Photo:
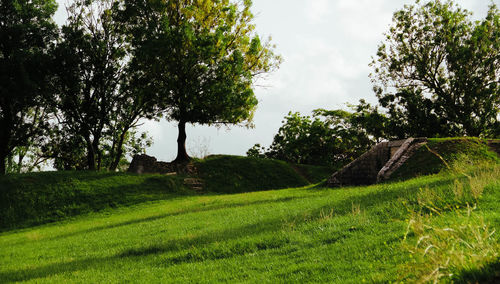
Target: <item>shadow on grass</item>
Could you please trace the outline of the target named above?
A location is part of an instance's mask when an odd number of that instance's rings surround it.
[[[98,232],[99,231],[117,228],[125,226],[137,224],[154,221],[165,218],[183,215],[186,214],[207,212],[221,209],[242,207],[254,205],[285,202],[293,200],[302,199],[312,198],[315,196],[305,196],[303,197],[286,197],[282,198],[261,200],[249,202],[240,202],[228,204],[221,204],[210,206],[200,207],[196,207],[191,209],[181,210],[174,212],[136,219],[131,220],[103,226],[99,226],[84,230],[58,235],[50,238],[46,238],[43,240],[56,240],[88,233]]]
[[[195,245],[207,245],[211,243],[225,241],[243,236],[249,236],[279,229],[280,219],[274,219],[266,222],[261,222],[209,233],[193,238],[179,238],[171,240],[160,245],[157,245],[126,250],[116,255],[105,257],[93,257],[84,259],[46,265],[34,268],[22,269],[12,271],[0,272],[0,280],[7,282],[27,281],[39,278],[44,278],[57,274],[85,270],[94,267],[98,267],[105,263],[111,262],[126,258],[135,258],[175,251],[189,248]]]
[[[169,200],[181,196],[188,196],[194,194],[184,187],[182,178],[165,176],[154,176],[138,177],[125,174],[104,173],[76,172],[71,176],[60,173],[45,173],[35,176],[37,180],[30,185],[20,188],[13,183],[7,186],[5,190],[0,192],[0,212],[4,218],[0,223],[0,233],[54,222],[89,213],[97,212],[122,206],[128,206],[151,201]],[[16,178],[28,178],[32,176],[13,176],[12,181]],[[61,183],[65,186],[54,186]],[[44,180],[44,176],[49,177]],[[123,180],[119,179],[123,176]]]
[[[456,283],[500,283],[500,257],[497,261],[484,266],[480,269],[465,270],[459,273],[456,278],[453,279],[455,284]]]
[[[304,218],[302,214],[293,212],[287,215],[265,221],[206,233],[196,237],[183,237],[174,239],[158,244],[125,250],[112,256],[84,259],[40,266],[40,267],[7,271],[0,273],[0,279],[7,281],[23,281],[47,277],[58,274],[82,270],[100,266],[104,263],[108,263],[125,259],[143,258],[148,256],[182,251],[195,247],[208,246],[212,244],[273,232],[279,232],[283,230],[284,223],[291,221],[301,221],[300,218]],[[333,208],[335,209],[335,217],[352,214],[352,204],[362,204],[364,210],[369,211],[377,204],[385,204],[389,207],[393,206],[393,202],[401,197],[415,194],[419,188],[417,183],[410,187],[403,185],[384,188],[375,192],[369,192],[338,199],[327,203],[323,202],[318,206],[308,211],[307,222],[316,221],[322,217],[320,213]],[[286,198],[258,201],[250,203],[236,203],[229,205],[221,205],[205,208],[177,212],[129,221],[111,225],[98,227],[83,231],[59,236],[53,239],[125,226],[183,214],[202,212],[224,208],[233,208],[255,204],[262,204],[288,201],[298,199],[293,197]],[[241,248],[215,253],[209,252],[209,256],[201,255],[191,255],[187,252],[167,259],[167,263],[180,264],[187,262],[200,261],[210,258],[214,259],[227,258],[252,252],[259,249],[273,248],[273,246],[268,247],[264,244],[257,245],[252,249]],[[429,186],[437,186],[449,184],[450,180],[445,179],[432,182]],[[393,220],[390,213],[378,216],[382,222]],[[280,247],[287,244],[286,240],[275,246]],[[322,198],[315,195],[310,198]],[[309,195],[301,198],[309,198]]]
[[[194,213],[208,212],[210,211],[228,208],[235,208],[263,204],[286,202],[292,200],[318,198],[320,196],[314,195],[309,196],[293,197],[288,197],[260,200],[248,202],[239,202],[227,204],[216,204],[211,206],[197,207],[181,210],[174,212],[136,219],[103,226],[99,226],[80,231],[63,234],[44,239],[45,240],[56,240],[79,235],[117,228],[125,226],[137,224],[154,221],[165,218]],[[352,203],[357,203],[370,206],[385,198],[389,198],[394,199],[402,196],[400,195],[401,188],[396,186],[394,189],[381,191],[372,195],[375,197],[363,198],[363,194],[359,197],[353,196],[350,201],[341,205],[345,205],[342,210],[352,209]],[[452,179],[447,179],[429,183],[429,186],[439,186],[449,183]],[[324,191],[327,195],[328,193],[324,188],[320,188],[319,185],[312,188],[306,189],[316,192]],[[419,188],[409,188],[407,193],[416,192]],[[316,213],[318,213],[322,210],[331,209],[331,205],[321,208]],[[20,244],[30,242],[27,240],[23,240],[12,244]],[[172,196],[161,200],[166,200],[178,197],[180,196]],[[352,188],[344,188],[344,190],[356,190],[356,186]],[[338,205],[337,204],[336,211],[342,206]],[[151,201],[146,199],[141,202]],[[328,189],[332,191],[337,189]]]

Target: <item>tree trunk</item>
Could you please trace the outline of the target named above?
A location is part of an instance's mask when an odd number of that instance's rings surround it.
[[[87,139],[87,159],[88,169],[92,171],[96,170],[95,154],[92,143],[91,144],[90,139]]]
[[[10,151],[9,148],[9,142],[11,138],[11,132],[7,130],[9,130],[9,128],[5,128],[1,134],[0,132],[0,175],[4,175],[6,174],[7,166],[7,159],[9,156]],[[3,127],[9,124],[2,123],[0,126]]]
[[[9,155],[9,145],[11,141],[13,125],[12,121],[9,119],[8,112],[9,108],[6,112],[7,116],[0,120],[0,175],[5,175],[6,173],[7,165],[6,167],[7,162],[7,158]]]
[[[5,175],[6,173],[6,165],[7,155],[3,153],[6,152],[2,149],[0,149],[0,175]]]
[[[116,171],[116,170],[121,159],[121,157],[123,153],[123,143],[124,145],[125,136],[128,131],[129,130],[124,130],[121,134],[118,142],[116,146],[116,156],[115,156],[109,169],[111,171]]]
[[[23,151],[22,149],[18,155],[18,164],[16,170],[17,173],[20,174],[22,170],[22,166],[25,155],[26,154],[22,153]]]
[[[187,137],[185,128],[187,123],[181,120],[178,125],[179,133],[177,141],[178,148],[176,160],[175,158],[174,162],[176,163],[180,163],[187,162],[191,159],[187,153],[185,145],[186,139]]]
[[[94,132],[93,134],[92,149],[93,149],[94,157],[94,163],[95,167],[94,169],[99,171],[101,170],[102,154],[99,148],[100,146],[101,133],[95,134]]]

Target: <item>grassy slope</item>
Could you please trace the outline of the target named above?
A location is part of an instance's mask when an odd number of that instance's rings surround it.
[[[213,156],[198,162],[199,175],[205,182],[205,189],[212,192],[231,193],[236,193],[293,187],[304,186],[309,184],[308,180],[295,170],[290,165],[285,162],[276,160],[253,158],[234,156]]]
[[[15,228],[19,228],[61,220],[73,216],[151,201],[160,200],[167,200],[182,195],[189,195],[194,193],[183,185],[183,176],[142,175],[87,172],[51,172],[33,174],[11,175],[4,177],[0,177],[0,231]],[[280,161],[264,159],[255,159],[242,157],[218,156],[199,162],[200,174],[205,181],[205,190],[209,192],[219,192],[229,193],[244,192],[302,186],[309,184],[305,177],[314,182],[327,177],[330,172],[323,167],[303,166],[303,173],[296,170],[288,164]]]
[[[460,156],[465,154],[475,160],[481,160],[483,159],[495,161],[500,161],[498,155],[489,148],[484,140],[474,138],[433,138],[428,141],[427,146],[433,151],[439,154],[448,163]],[[438,172],[446,167],[442,161],[436,155],[432,153],[424,146],[417,150],[417,151],[404,165],[394,172],[390,179],[395,180],[402,180],[414,177],[438,173]]]
[[[420,203],[419,193],[424,186],[436,192],[445,191],[455,184],[450,175],[442,174],[409,180],[405,182],[365,187],[336,189],[304,188],[226,195],[187,196],[126,208],[117,209],[113,215],[99,214],[81,217],[73,221],[0,234],[0,281],[65,282],[123,282],[132,280],[138,282],[234,282],[317,282],[360,283],[364,281],[400,281],[401,275],[414,272],[411,255],[404,247],[403,239],[408,225],[408,208]],[[491,228],[500,229],[500,212],[497,207],[500,200],[500,177],[490,180],[480,204],[481,211]],[[456,211],[443,211],[439,217],[431,217],[440,222],[455,222]],[[487,277],[492,277],[499,265],[491,262]],[[472,269],[461,272],[462,277],[477,273]],[[459,213],[467,211],[457,205]],[[409,240],[415,242],[415,236]]]
[[[183,187],[182,178],[156,175],[146,175],[142,176],[126,174],[86,172],[48,172],[46,173],[39,173],[15,175],[0,177],[0,231],[14,227],[22,227],[55,221],[72,216],[113,208],[120,206],[126,206],[154,200],[163,200],[172,198],[189,192]]]
[[[323,166],[305,165],[294,165],[294,168],[311,183],[315,184],[327,179],[330,176],[337,170],[332,167]]]

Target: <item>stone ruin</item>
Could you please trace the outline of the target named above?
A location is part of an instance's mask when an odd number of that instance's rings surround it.
[[[175,174],[179,173],[194,174],[197,172],[195,166],[191,163],[185,163],[181,164],[177,163],[171,163],[158,161],[155,157],[147,156],[149,155],[135,155],[129,167],[128,171],[129,173],[144,174]]]
[[[422,146],[427,143],[427,138],[410,138],[408,139],[395,141],[383,142],[376,145],[370,150],[340,170],[334,173],[327,181],[327,185],[331,187],[365,185],[369,185],[388,180],[393,173],[400,167]],[[197,176],[197,170],[193,163],[182,164],[162,162],[153,157],[146,155],[135,155],[127,172],[139,174],[153,173],[162,174],[175,174],[180,173]],[[487,142],[491,149],[500,155],[500,140],[491,140]],[[194,188],[201,187],[201,181],[196,178],[196,182],[186,181],[186,184]]]
[[[500,140],[496,139],[497,140],[489,140],[487,141],[488,145],[492,151],[496,152],[500,157]]]
[[[391,174],[395,172],[400,167],[413,155],[418,148],[427,143],[427,138],[409,138],[409,139],[379,143],[370,150],[340,170],[335,173],[328,179],[327,184],[330,187],[365,185],[369,185],[384,181],[390,178]]]
[[[146,155],[135,155],[129,167],[128,172],[133,173],[141,174],[150,173],[156,173],[163,174],[172,173],[176,171],[172,164],[163,162],[158,162],[156,158]]]
[[[193,163],[170,163],[158,161],[155,157],[153,157],[146,155],[135,155],[129,167],[128,171],[129,173],[144,174],[165,174],[170,175],[185,174],[189,176],[183,178],[183,184],[187,187],[199,192],[203,191],[204,187],[204,181],[201,179],[196,177],[198,173],[197,169]]]

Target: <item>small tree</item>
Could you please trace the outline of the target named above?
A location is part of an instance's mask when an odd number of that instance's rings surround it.
[[[388,108],[394,128],[394,136],[416,135],[421,136],[458,135],[481,136],[498,136],[500,107],[500,13],[496,6],[492,4],[485,19],[477,22],[471,21],[469,12],[460,8],[451,1],[434,0],[424,4],[417,0],[417,5],[407,6],[394,14],[393,24],[379,48],[376,56],[372,63],[374,70],[372,77],[381,105]]]
[[[40,121],[46,121],[45,100],[50,93],[50,85],[51,73],[48,67],[51,61],[49,50],[57,35],[57,27],[51,18],[57,9],[57,3],[53,0],[28,1],[24,0],[1,0],[0,5],[0,174],[5,174],[7,157],[12,156],[12,151],[17,147],[28,146],[30,138],[39,136],[44,128],[44,123],[40,124]]]
[[[250,10],[251,1],[232,2],[228,0],[216,1],[182,0],[153,1],[125,1],[125,8],[123,12],[123,20],[127,23],[132,40],[133,52],[133,66],[142,75],[138,78],[142,83],[143,89],[157,96],[157,104],[164,112],[166,119],[178,121],[178,151],[175,161],[180,162],[189,160],[185,145],[186,137],[186,124],[229,124],[250,123],[257,104],[257,100],[252,89],[254,81],[259,75],[269,72],[278,67],[281,59],[272,52],[272,46],[268,43],[263,44],[258,35],[254,34],[253,16]]]
[[[278,159],[300,164],[327,165],[337,168],[342,166],[356,158],[363,153],[379,138],[372,135],[378,133],[380,125],[372,127],[382,117],[374,108],[362,101],[359,106],[350,106],[358,111],[354,113],[342,110],[327,110],[319,109],[313,111],[313,116],[303,116],[298,113],[289,113],[283,122],[271,145],[267,150],[258,144],[248,150],[247,155],[254,157],[264,157]]]

